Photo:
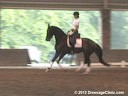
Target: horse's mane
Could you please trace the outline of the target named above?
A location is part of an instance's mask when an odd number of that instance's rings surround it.
[[[56,31],[55,32],[59,33],[57,34],[62,34],[64,36],[65,35],[66,37],[66,35],[63,30],[56,26],[51,26],[52,29]]]

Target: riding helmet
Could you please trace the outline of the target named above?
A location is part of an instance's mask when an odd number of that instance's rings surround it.
[[[79,15],[79,11],[78,13],[77,11],[72,14],[74,15]]]

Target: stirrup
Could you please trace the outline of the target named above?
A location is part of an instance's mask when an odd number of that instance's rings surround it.
[[[74,53],[71,49],[70,54],[73,55],[74,55]]]

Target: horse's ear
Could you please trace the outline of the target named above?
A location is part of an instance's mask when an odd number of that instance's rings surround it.
[[[50,25],[48,22],[48,27],[49,29]]]

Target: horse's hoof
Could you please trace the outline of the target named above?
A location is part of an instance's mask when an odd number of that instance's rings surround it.
[[[52,68],[48,68],[44,71],[47,72]]]
[[[81,74],[87,75],[91,72],[89,71],[90,70],[86,71],[83,73]]]
[[[81,69],[76,69],[75,72],[79,72],[80,70]]]
[[[65,69],[62,70],[65,72],[67,72],[67,70]]]
[[[87,72],[85,72],[81,74],[87,75],[90,73]]]

